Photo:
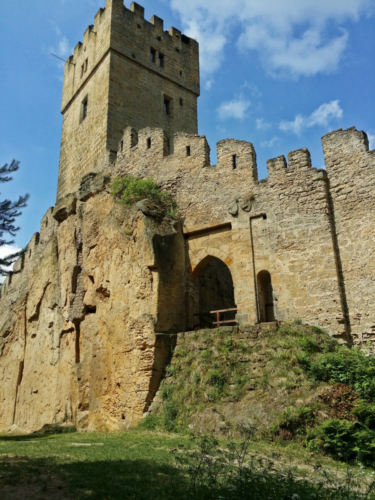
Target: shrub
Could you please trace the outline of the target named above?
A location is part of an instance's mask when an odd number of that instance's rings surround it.
[[[161,425],[160,417],[156,415],[149,415],[141,421],[139,425],[140,428],[147,430],[154,430],[162,426]]]
[[[216,388],[220,391],[222,391],[227,382],[227,380],[224,374],[221,370],[210,370],[208,373],[207,380],[207,384]]]
[[[363,424],[370,429],[375,431],[375,404],[362,401],[358,406],[353,409],[352,414]]]
[[[353,413],[353,411],[360,400],[358,393],[348,386],[343,384],[335,384],[335,385],[325,388],[320,395],[321,400],[329,409],[329,413],[332,418],[337,418],[349,420],[357,420],[356,416]]]
[[[302,368],[313,378],[318,381],[324,381],[345,384],[350,386],[359,393],[362,398],[369,398],[371,401],[375,396],[375,359],[371,357],[367,357],[363,352],[356,348],[350,350],[344,347],[337,345],[334,352],[327,352],[319,354],[313,359],[305,353],[297,357]]]
[[[175,429],[177,416],[178,416],[178,410],[174,402],[169,401],[164,404],[164,410],[163,415],[164,425],[167,431],[172,431]]]
[[[319,346],[317,340],[314,339],[310,337],[306,337],[298,339],[298,343],[303,350],[309,353],[314,353],[319,351]]]
[[[305,434],[307,428],[311,427],[315,424],[316,418],[315,414],[316,412],[314,407],[302,406],[295,409],[291,408],[287,408],[278,418],[271,431],[274,434],[279,434],[283,439],[283,436],[291,438],[297,434]]]
[[[112,195],[116,197],[121,203],[131,206],[137,202],[147,198],[151,200],[162,207],[165,211],[166,216],[173,218],[177,217],[177,203],[169,193],[162,190],[161,186],[152,179],[144,179],[130,175],[125,175],[125,176],[114,179],[112,186]]]
[[[337,419],[329,419],[309,432],[306,444],[309,449],[316,451],[324,451],[342,460],[349,460],[354,458],[358,458],[362,461],[373,461],[375,458],[375,432],[369,429],[361,423]]]
[[[161,395],[164,401],[170,399],[172,393],[173,387],[172,389],[172,385],[168,384],[164,384],[161,389]]]

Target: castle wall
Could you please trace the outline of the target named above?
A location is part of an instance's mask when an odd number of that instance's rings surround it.
[[[175,134],[175,154],[165,156],[165,132],[147,128],[138,132],[126,129],[116,161],[112,168],[112,175],[128,173],[153,178],[176,196],[183,218],[188,260],[186,265],[188,273],[210,254],[229,263],[234,282],[239,321],[252,324],[260,321],[257,282],[258,273],[264,269],[270,272],[274,289],[274,306],[277,319],[290,319],[301,318],[327,329],[331,334],[344,337],[347,333],[341,301],[332,231],[326,172],[312,168],[309,152],[304,149],[290,153],[288,166],[284,157],[268,161],[269,178],[258,183],[257,176],[256,155],[252,144],[241,141],[228,140],[218,143],[218,165],[209,166],[209,148],[204,137]],[[190,327],[194,324],[192,315],[195,289],[194,277],[188,277],[188,313]],[[186,156],[186,147],[190,147],[190,156]],[[147,139],[151,139],[151,149],[147,145]]]
[[[367,137],[365,133],[352,128],[344,131],[340,130],[330,133],[323,137],[322,142],[326,165],[329,178],[329,190],[332,206],[333,222],[336,240],[340,278],[342,286],[342,300],[347,316],[349,332],[355,342],[366,342],[375,340],[375,252],[374,248],[375,234],[374,222],[375,218],[375,151],[370,151]]]

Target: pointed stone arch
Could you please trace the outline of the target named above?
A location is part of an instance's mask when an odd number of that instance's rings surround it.
[[[233,264],[233,260],[231,256],[217,248],[209,248],[200,249],[199,251],[189,255],[190,259],[188,267],[188,273],[194,275],[192,276],[198,277],[209,262],[215,258],[217,258],[224,262],[229,268]]]

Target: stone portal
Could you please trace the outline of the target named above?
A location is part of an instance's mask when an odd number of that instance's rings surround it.
[[[216,315],[211,314],[210,311],[215,311],[236,308],[234,293],[234,288],[232,276],[230,271],[226,264],[221,260],[215,257],[211,257],[203,268],[198,278],[196,285],[196,322],[201,328],[214,327],[213,322],[216,321]],[[220,321],[235,320],[235,312],[225,312],[220,314]],[[199,324],[198,321],[198,314],[199,316]]]
[[[271,322],[275,321],[274,307],[273,296],[273,290],[272,285],[271,276],[269,272],[265,270],[258,272],[257,280],[259,303],[259,317],[261,323],[267,322]]]

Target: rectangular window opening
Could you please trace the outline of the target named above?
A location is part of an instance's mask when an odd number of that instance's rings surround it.
[[[183,106],[183,100],[184,99],[180,98],[180,106]]]
[[[84,71],[84,68],[85,67],[84,63],[81,67],[81,79],[83,77],[85,69]]]
[[[170,115],[170,100],[168,98],[164,98],[164,114],[169,115]]]
[[[233,169],[236,169],[237,167],[237,155],[233,155],[232,158],[232,165]]]
[[[153,63],[157,62],[156,61],[156,50],[152,48],[150,50],[150,61]]]
[[[160,67],[164,67],[164,54],[160,54],[159,52],[159,65]]]
[[[186,156],[189,156],[187,157],[191,156],[191,148],[192,147],[188,146],[186,148]]]
[[[88,57],[85,61],[84,66],[84,71],[87,72],[88,66]]]
[[[147,141],[147,149],[150,149],[151,147],[151,138],[148,138]]]

